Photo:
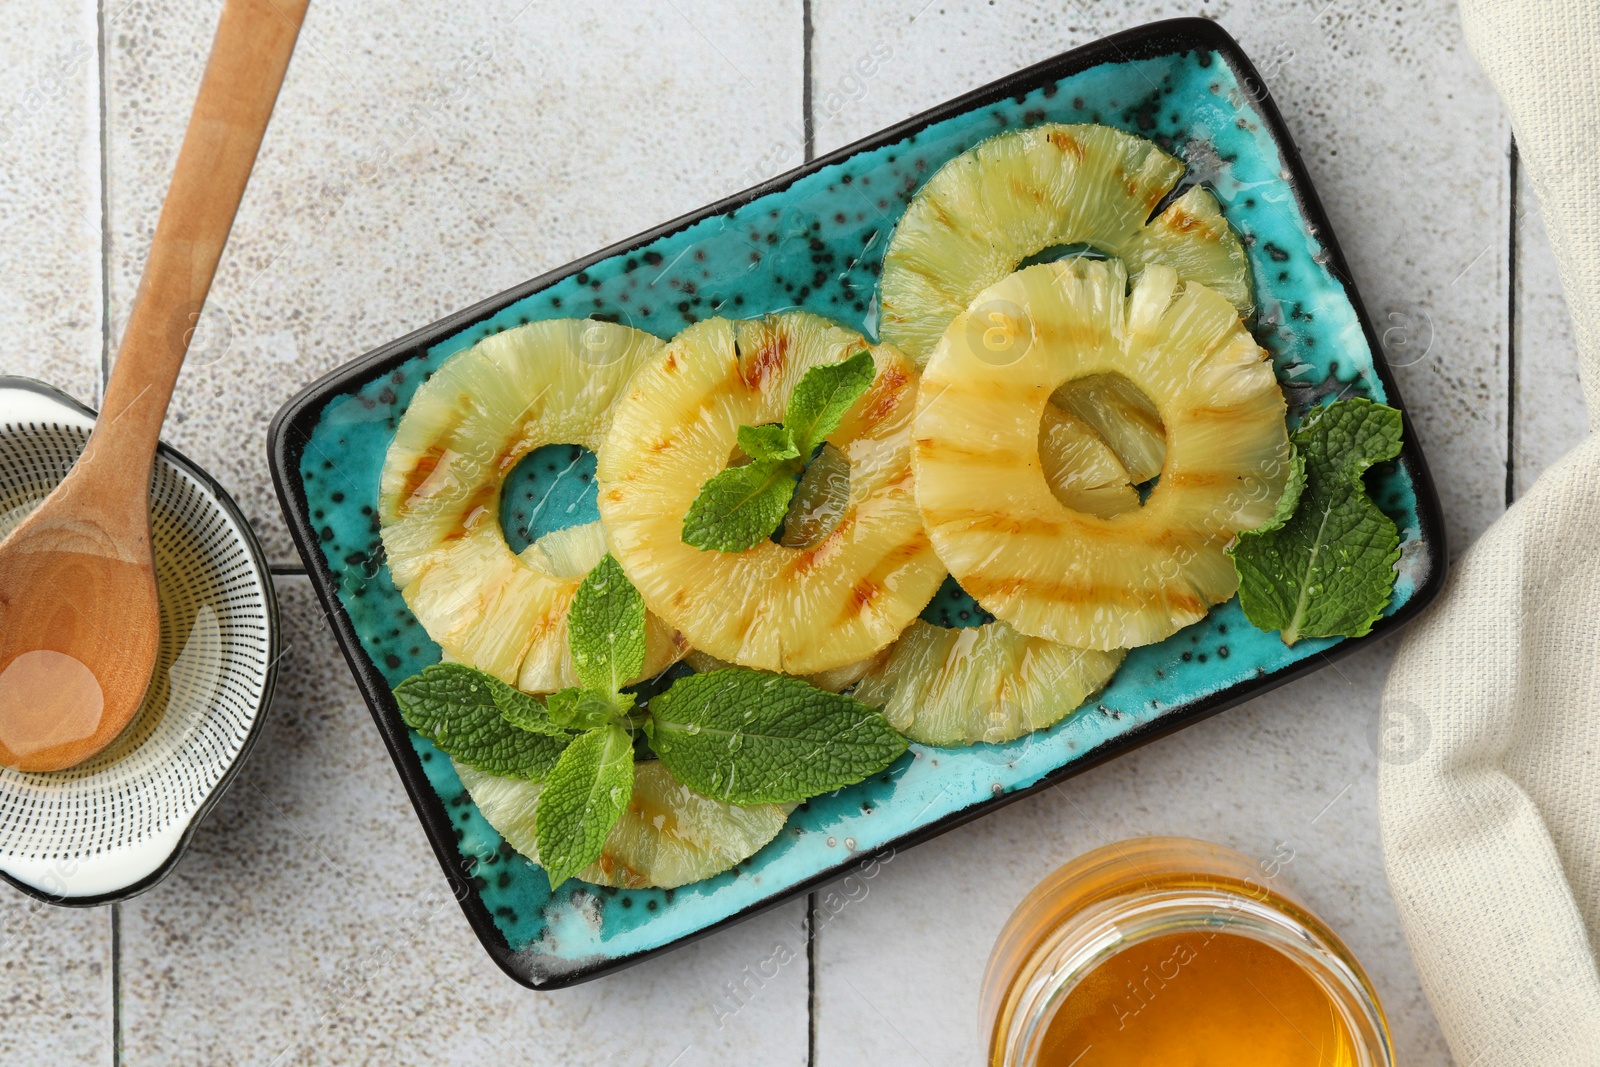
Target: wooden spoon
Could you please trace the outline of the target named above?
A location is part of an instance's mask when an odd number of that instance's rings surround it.
[[[159,432],[181,365],[243,193],[294,46],[309,0],[226,0],[210,55],[98,420],[82,454],[61,484],[0,545],[0,763],[26,771],[60,770],[99,753],[124,730],[139,708],[157,663],[159,616],[149,520],[150,481]]]

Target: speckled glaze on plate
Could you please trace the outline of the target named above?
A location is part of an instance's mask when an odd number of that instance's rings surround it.
[[[570,882],[553,894],[542,871],[512,851],[478,813],[446,758],[403,725],[389,688],[440,656],[398,595],[383,564],[375,517],[379,471],[395,427],[417,385],[445,359],[492,333],[533,320],[567,316],[607,317],[667,338],[700,318],[749,316],[801,306],[876,336],[876,283],[885,244],[910,195],[943,163],[1000,129],[1046,121],[1107,123],[1154,139],[1187,161],[1192,180],[1212,187],[1248,247],[1257,285],[1255,336],[1271,352],[1294,419],[1334,395],[1360,395],[1402,407],[1342,258],[1281,118],[1237,44],[1213,22],[1187,18],[1125,32],[1036,65],[777,179],[524,284],[355,361],[311,386],[280,411],[269,434],[273,477],[294,537],[411,798],[470,921],[496,963],[525,985],[550,989],[592,978],[769,906],[1321,666],[1359,641],[1305,640],[1290,648],[1247,623],[1234,600],[1160,644],[1133,651],[1108,689],[1058,726],[1004,745],[941,750],[916,746],[882,776],[802,805],[776,840],[732,872],[674,891],[617,891]],[[1370,479],[1375,499],[1400,527],[1403,555],[1393,602],[1367,642],[1414,616],[1442,587],[1446,557],[1438,502],[1409,424],[1403,454]],[[568,446],[550,446],[523,460],[508,483],[501,517],[515,549],[542,531],[595,518],[591,456]],[[959,591],[946,589],[928,611],[942,621],[976,623],[981,617]]]

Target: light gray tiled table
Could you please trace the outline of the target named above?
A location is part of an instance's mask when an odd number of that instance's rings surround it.
[[[167,438],[219,476],[257,526],[279,572],[288,670],[252,760],[169,881],[120,908],[61,912],[0,891],[0,1061],[9,1064],[609,1063],[974,1064],[976,991],[987,948],[1015,900],[1056,864],[1105,839],[1147,831],[1197,834],[1261,855],[1292,848],[1287,877],[1353,944],[1385,996],[1405,1063],[1426,1067],[1450,1062],[1413,971],[1384,880],[1375,814],[1375,760],[1366,737],[1393,648],[1379,647],[897,857],[805,946],[796,933],[800,902],[625,973],[549,996],[515,988],[484,957],[453,902],[299,571],[265,473],[265,424],[288,394],[339,363],[463,305],[1053,53],[1139,22],[1198,11],[1221,20],[1257,60],[1298,141],[1390,353],[1443,495],[1455,554],[1588,429],[1575,386],[1573,343],[1551,256],[1498,103],[1464,48],[1452,3],[1430,0],[1398,11],[1375,0],[1202,0],[1191,6],[1135,0],[714,0],[385,2],[316,0],[171,413]],[[218,0],[71,0],[7,12],[0,52],[0,370],[42,377],[93,403],[130,301],[201,67]],[[730,1017],[724,991],[784,942],[797,956]],[[851,71],[872,50],[888,59],[864,82]]]

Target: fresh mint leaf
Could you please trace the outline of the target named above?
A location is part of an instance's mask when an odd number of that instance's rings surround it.
[[[574,596],[568,612],[569,645],[577,674],[585,689],[614,694],[639,675],[643,668],[646,654],[645,607],[641,596],[629,581],[615,558],[608,553],[587,574]]]
[[[700,549],[727,552],[741,552],[770,537],[784,517],[796,484],[796,475],[792,463],[755,460],[748,464],[724,470],[705,482],[684,518],[681,537],[684,542]]]
[[[769,424],[760,426],[739,426],[737,432],[737,441],[739,448],[755,461],[765,460],[774,462],[797,459],[800,453],[790,432],[782,424]]]
[[[1267,521],[1249,533],[1259,535],[1283,528],[1294,515],[1305,489],[1307,478],[1305,455],[1291,439],[1290,446],[1290,467],[1288,477],[1273,514]]]
[[[791,434],[800,456],[809,457],[814,449],[836,430],[844,417],[871,384],[875,376],[875,365],[870,352],[863,350],[842,362],[814,367],[807,371],[790,395],[783,424]]]
[[[546,706],[533,697],[485,674],[488,680],[491,695],[503,718],[512,725],[522,730],[564,738],[570,741],[571,735],[565,725],[554,721]]]
[[[605,694],[591,690],[569,688],[554,693],[547,698],[548,714],[551,721],[564,728],[586,730],[611,724],[634,707],[634,697],[630,694]]]
[[[1284,642],[1291,645],[1304,637],[1365,636],[1390,601],[1400,551],[1398,530],[1367,495],[1362,476],[1371,465],[1395,457],[1401,446],[1402,418],[1398,410],[1360,398],[1339,401],[1311,413],[1291,439],[1300,468],[1293,467],[1277,514],[1258,530],[1243,532],[1229,551],[1239,576],[1241,606],[1252,623],[1263,630],[1278,629]]]
[[[540,781],[551,771],[574,735],[531,732],[506,720],[497,693],[510,687],[491,676],[460,664],[436,664],[403,681],[394,692],[404,721],[451,757],[492,775]]]
[[[535,821],[537,852],[553,889],[600,858],[605,841],[631,799],[634,777],[634,753],[631,735],[614,724],[587,731],[568,746],[546,778],[540,792]]]
[[[877,710],[850,697],[828,692],[800,679],[742,668],[731,668],[684,677],[650,702],[650,741],[655,752],[675,778],[703,795],[739,805],[796,802],[858,782],[886,768],[908,745]]]

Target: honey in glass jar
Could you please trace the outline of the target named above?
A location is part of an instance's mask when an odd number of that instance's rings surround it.
[[[984,981],[980,1018],[992,1067],[1390,1067],[1393,1055],[1381,1006],[1360,966],[1332,931],[1278,885],[1277,871],[1232,850],[1191,839],[1148,837],[1110,844],[1080,857],[1052,874],[1020,904],[998,938]]]

